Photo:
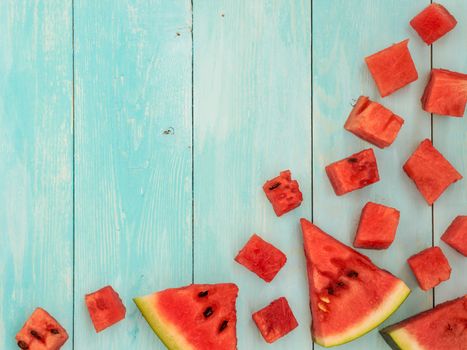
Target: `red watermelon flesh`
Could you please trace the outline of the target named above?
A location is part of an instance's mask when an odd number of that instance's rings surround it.
[[[410,257],[407,261],[416,278],[421,289],[426,291],[433,288],[442,282],[447,280],[450,278],[451,268],[448,261],[442,251],[439,247],[430,247]]]
[[[466,257],[467,257],[467,216],[457,216],[444,233],[441,238],[444,242],[448,244]]]
[[[418,79],[418,75],[408,47],[408,39],[393,45],[385,49],[365,58],[366,63],[382,97],[388,96],[395,91]]]
[[[314,340],[321,345],[328,347],[346,343],[361,336],[376,327],[394,312],[402,303],[410,292],[405,283],[385,270],[380,269],[372,263],[370,259],[333,238],[305,219],[301,219],[308,275],[310,298],[310,306],[313,320],[312,331]]]
[[[105,329],[124,319],[126,313],[126,309],[118,295],[111,286],[106,286],[106,287],[85,296],[85,302],[96,332],[100,332]]]
[[[396,138],[404,122],[402,118],[396,115],[380,104],[371,100],[365,96],[360,96],[350,114],[344,126],[344,128],[359,137],[381,148],[384,148],[390,146]]]
[[[277,216],[281,216],[286,213],[300,206],[303,199],[301,191],[300,191],[298,182],[291,179],[291,173],[289,169],[281,172],[279,176],[271,180],[269,180],[263,185],[263,189],[267,197],[271,203]]]
[[[372,149],[367,149],[326,166],[326,172],[335,192],[339,196],[358,189],[362,188],[379,181],[379,174],[376,159]]]
[[[168,349],[173,350],[236,350],[237,339],[236,334],[236,310],[235,306],[238,293],[237,285],[230,283],[220,284],[195,284],[180,288],[169,289],[133,299],[151,327]]]
[[[298,324],[288,303],[286,297],[281,297],[262,309],[252,314],[252,317],[266,342],[272,343],[289,333],[298,326]]]
[[[396,233],[400,217],[400,212],[396,209],[372,202],[368,202],[363,208],[353,247],[361,248],[378,249],[387,249],[393,241]]]
[[[430,45],[450,31],[457,25],[457,21],[445,7],[436,3],[432,3],[410,21],[410,24],[426,44]]]
[[[61,348],[68,339],[68,335],[65,329],[46,311],[41,308],[36,308],[32,314],[21,329],[16,336],[17,344],[20,349],[27,350],[57,350]]]
[[[272,281],[281,268],[283,267],[287,260],[285,254],[271,244],[265,241],[260,237],[258,235],[254,234],[238,254],[235,258],[237,262],[256,274],[265,281],[268,282]]]
[[[417,188],[423,196],[429,205],[432,205],[451,184],[463,178],[462,175],[450,164],[438,150],[434,148],[430,140],[424,139],[402,168],[406,173],[414,182]]]
[[[442,115],[457,117],[462,117],[464,113],[467,102],[467,74],[460,73],[442,69],[433,69],[430,75],[430,79],[424,91],[424,93],[421,99],[423,109],[427,112]]]
[[[400,350],[422,349],[425,350],[467,350],[467,295],[464,296],[438,305],[433,309],[425,311],[400,322],[382,329],[380,332],[386,341],[393,349]]]

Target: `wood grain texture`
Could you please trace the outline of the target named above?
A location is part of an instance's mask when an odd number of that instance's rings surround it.
[[[186,0],[168,2],[164,0],[138,1],[97,1],[75,0],[75,116],[76,120],[75,189],[76,210],[75,219],[76,260],[75,283],[75,349],[164,349],[163,345],[157,339],[132,302],[133,297],[166,288],[190,283],[192,275],[191,191],[191,3]],[[84,295],[110,283],[120,294],[127,308],[126,320],[99,334],[95,334],[84,304]]]
[[[213,1],[199,0],[194,2],[194,176],[195,209],[194,234],[194,265],[196,282],[232,281],[238,284],[240,291],[238,302],[238,349],[311,349],[310,318],[299,217],[311,217],[311,118],[310,46],[311,24],[310,1]],[[238,251],[253,233],[257,233],[287,254],[288,262],[271,283],[267,284],[233,260]],[[270,345],[263,341],[251,318],[251,314],[280,296],[286,296],[301,326],[286,337]],[[284,169],[290,169],[294,178],[298,178],[304,197],[302,206],[280,218],[276,217],[262,190],[265,181],[276,176]]]
[[[467,117],[459,118],[442,117],[434,115],[433,120],[433,132],[434,144],[465,178],[452,185],[434,205],[434,221],[435,237],[434,244],[440,246],[450,262],[452,269],[450,280],[436,288],[435,297],[435,302],[439,303],[462,295],[467,293],[467,279],[465,275],[467,268],[467,259],[439,239],[453,219],[459,215],[467,215]],[[456,17],[458,24],[452,31],[433,45],[433,68],[443,68],[467,74],[467,59],[465,54],[467,47],[467,2],[460,0],[443,0],[443,5]],[[424,80],[428,80],[427,75]]]
[[[71,2],[58,0],[42,1],[5,0],[0,2],[0,210],[0,279],[2,283],[0,290],[0,349],[16,349],[14,337],[35,307],[42,306],[58,319],[69,331],[72,327],[72,171],[72,85]],[[70,341],[63,349],[72,349]]]

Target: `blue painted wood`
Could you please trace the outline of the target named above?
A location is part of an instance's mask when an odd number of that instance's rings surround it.
[[[157,339],[132,302],[133,297],[169,287],[190,283],[192,275],[191,192],[191,22],[190,0],[168,1],[162,0],[140,1],[95,1],[75,0],[75,50],[76,180],[75,198],[76,202],[75,229],[76,238],[75,309],[75,349],[164,349],[162,343]],[[95,334],[84,304],[84,295],[110,283],[120,294],[127,308],[126,320],[99,334]]]
[[[0,290],[0,349],[16,349],[14,337],[35,307],[40,306],[48,310],[71,334],[72,326],[72,115],[72,89],[71,2],[58,0],[42,1],[5,0],[0,2],[0,238],[0,279],[2,283]],[[72,349],[70,340],[63,349]]]
[[[194,265],[196,282],[210,282],[233,281],[239,286],[238,313],[238,349],[311,349],[310,321],[307,284],[304,272],[304,258],[298,218],[311,216],[311,100],[310,63],[311,10],[309,1],[213,1],[199,0],[194,2],[194,176],[195,209],[194,234]],[[253,233],[257,233],[288,255],[287,264],[269,285],[233,260],[238,251]],[[286,337],[269,346],[262,338],[250,317],[253,312],[265,306],[279,296],[286,296],[301,326]],[[298,178],[304,197],[302,206],[280,218],[276,217],[262,190],[263,181],[278,175],[283,169],[290,169],[294,178]]]

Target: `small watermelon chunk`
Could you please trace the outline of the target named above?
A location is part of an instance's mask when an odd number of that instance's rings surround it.
[[[459,180],[462,179],[462,175],[450,164],[438,150],[434,147],[429,139],[424,139],[402,168],[406,173],[414,182],[417,188],[423,196],[428,204],[432,205],[450,185]]]
[[[433,288],[442,282],[447,280],[450,278],[451,268],[448,261],[442,251],[439,247],[430,247],[410,257],[407,261],[416,278],[421,289],[426,291]]]
[[[350,114],[344,126],[344,128],[359,137],[381,148],[384,148],[390,146],[396,138],[404,122],[402,118],[396,115],[380,104],[371,100],[365,96],[360,96]]]
[[[433,309],[428,310],[385,328],[380,331],[385,340],[393,349],[400,350],[410,350],[414,349],[433,350],[463,350],[467,349],[467,295],[438,305]]]
[[[254,233],[245,246],[241,250],[235,258],[237,262],[256,274],[266,282],[271,282],[287,261],[286,255],[271,244],[265,241]]]
[[[272,343],[289,333],[297,327],[298,323],[285,297],[280,297],[279,299],[275,300],[262,309],[253,313],[252,317],[262,335],[266,342]]]
[[[313,338],[318,344],[327,347],[343,344],[359,337],[376,327],[392,314],[403,302],[411,291],[404,282],[385,270],[380,269],[367,257],[338,241],[307,220],[301,219],[309,286]]]
[[[408,47],[409,38],[399,43],[393,45],[372,55],[365,58],[366,63],[382,97],[388,96],[397,90],[418,79],[418,75]]]
[[[387,249],[393,241],[398,227],[400,216],[400,212],[396,209],[369,201],[363,208],[353,247],[361,248],[376,249]]]
[[[329,179],[336,194],[340,196],[349,192],[357,190],[379,181],[380,180],[378,170],[376,159],[372,149],[366,149],[348,157],[326,166],[326,172]]]
[[[20,349],[27,350],[57,350],[61,348],[68,339],[68,335],[66,331],[48,312],[41,308],[36,308],[32,314],[21,329],[16,336],[17,344]]]
[[[300,206],[303,199],[302,194],[299,188],[299,183],[295,180],[291,180],[291,173],[289,169],[281,172],[279,176],[271,180],[269,180],[263,185],[263,189],[267,197],[271,203],[276,214],[279,217],[288,212]]]
[[[424,93],[421,99],[423,109],[427,112],[446,116],[461,117],[464,115],[465,107],[467,103],[467,74],[460,73],[442,69],[432,69],[429,82],[425,88]]]
[[[467,216],[457,216],[450,225],[445,232],[440,238],[446,243],[466,257],[467,257]]]
[[[135,298],[134,301],[148,323],[156,334],[169,350],[191,349],[196,350],[237,350],[236,325],[237,319],[235,306],[238,293],[238,287],[230,282],[221,284],[193,284],[185,287],[169,289],[154,293],[146,296]]]
[[[91,318],[94,327],[96,332],[100,332],[125,318],[126,310],[117,292],[110,286],[106,286],[101,289],[85,296],[85,302]]]
[[[457,21],[445,7],[436,3],[432,3],[410,21],[410,24],[413,28],[427,45],[430,45],[450,31],[457,25]]]

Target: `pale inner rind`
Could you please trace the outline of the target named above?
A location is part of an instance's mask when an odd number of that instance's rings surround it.
[[[404,328],[400,328],[393,331],[388,332],[389,335],[399,347],[399,348],[403,349],[418,350],[424,350],[426,349],[420,346],[420,345],[415,338],[410,335]]]

